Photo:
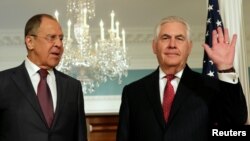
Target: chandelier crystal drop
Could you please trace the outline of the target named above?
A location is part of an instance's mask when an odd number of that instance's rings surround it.
[[[93,43],[91,39],[91,35],[89,33],[90,26],[87,21],[95,16],[95,7],[94,0],[68,0],[67,7],[67,12],[70,20],[68,21],[67,36],[64,40],[64,53],[60,62],[58,69],[67,74],[81,81],[83,89],[83,94],[88,94],[94,92],[94,89],[100,85],[108,80],[113,80],[117,79],[120,84],[122,81],[122,77],[127,76],[128,64],[127,50],[125,42],[125,30],[119,31],[119,22],[114,22],[115,13],[112,11],[110,15],[111,19],[111,24],[107,34],[105,34],[104,29],[104,24],[102,20],[100,22],[100,35],[98,40]],[[56,10],[55,16],[58,21],[58,13]],[[73,29],[72,34],[71,33],[71,29]]]

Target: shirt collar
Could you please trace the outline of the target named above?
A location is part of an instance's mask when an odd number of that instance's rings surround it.
[[[160,67],[159,68],[159,73],[160,77],[158,78],[163,79],[166,75]],[[182,76],[184,69],[182,69],[182,70],[178,72],[175,74],[174,74],[176,78],[179,78],[179,80]]]
[[[36,75],[37,73],[40,69],[37,65],[30,61],[31,60],[27,57],[26,56],[25,63],[25,67],[26,67],[28,72],[30,76]],[[49,69],[51,70],[48,70],[48,74],[52,74],[53,73],[53,69]]]

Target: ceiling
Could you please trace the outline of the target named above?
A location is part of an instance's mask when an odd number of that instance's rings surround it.
[[[106,26],[110,26],[110,13],[113,9],[116,14],[116,18],[120,21],[120,25],[128,29],[139,28],[151,28],[161,19],[166,16],[171,15],[178,15],[183,17],[187,19],[192,26],[204,25],[206,18],[206,5],[207,1],[205,0],[144,0],[96,0],[96,16],[90,24],[97,27],[100,20],[103,19]],[[60,14],[59,16],[61,24],[65,27],[67,19],[65,15],[66,15],[66,6],[67,0],[0,0],[0,30],[17,29],[23,29],[25,24],[28,19],[35,14],[40,13],[48,13],[54,15],[55,10],[58,10]],[[250,0],[243,0],[243,9],[246,16],[246,13],[250,13]],[[245,16],[246,25],[250,25],[250,19]]]

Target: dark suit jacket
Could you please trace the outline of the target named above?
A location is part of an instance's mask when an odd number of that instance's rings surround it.
[[[236,84],[231,84],[214,79],[207,76],[204,76],[191,70],[187,65],[179,83],[173,103],[168,123],[166,124],[164,120],[161,102],[160,103],[159,80],[159,69],[147,76],[124,87],[122,97],[122,103],[120,109],[120,118],[117,135],[117,141],[206,141],[211,133],[210,128],[215,122],[219,125],[236,125],[245,124],[247,117],[247,109],[245,100],[240,83]]]
[[[50,130],[47,126],[46,121],[40,108],[38,100],[27,71],[23,62],[22,65],[12,69],[7,70],[0,72],[0,141],[87,141],[86,125],[84,109],[82,88],[80,82],[54,69],[55,74],[57,89],[57,104],[53,124]]]

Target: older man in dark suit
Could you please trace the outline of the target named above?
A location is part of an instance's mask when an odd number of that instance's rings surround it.
[[[56,70],[55,68],[58,64],[61,58],[63,51],[63,33],[61,27],[55,18],[50,15],[44,14],[38,14],[29,19],[25,28],[25,42],[28,54],[24,62],[20,66],[0,72],[0,141],[87,141],[86,125],[82,89],[80,81],[72,78]]]
[[[185,20],[179,17],[171,16],[162,20],[157,26],[155,33],[155,37],[152,44],[153,52],[155,53],[159,63],[157,70],[147,76],[124,87],[122,95],[122,101],[119,114],[120,118],[117,135],[117,141],[204,141],[208,140],[211,128],[215,124],[221,126],[227,125],[228,126],[241,125],[245,124],[247,117],[247,110],[245,98],[238,77],[233,68],[233,64],[236,39],[235,34],[230,42],[227,28],[222,33],[222,28],[213,31],[213,45],[212,49],[206,44],[203,45],[207,53],[216,65],[218,70],[219,80],[200,74],[191,70],[187,64],[187,60],[192,48],[192,43],[190,36],[189,26]]]

